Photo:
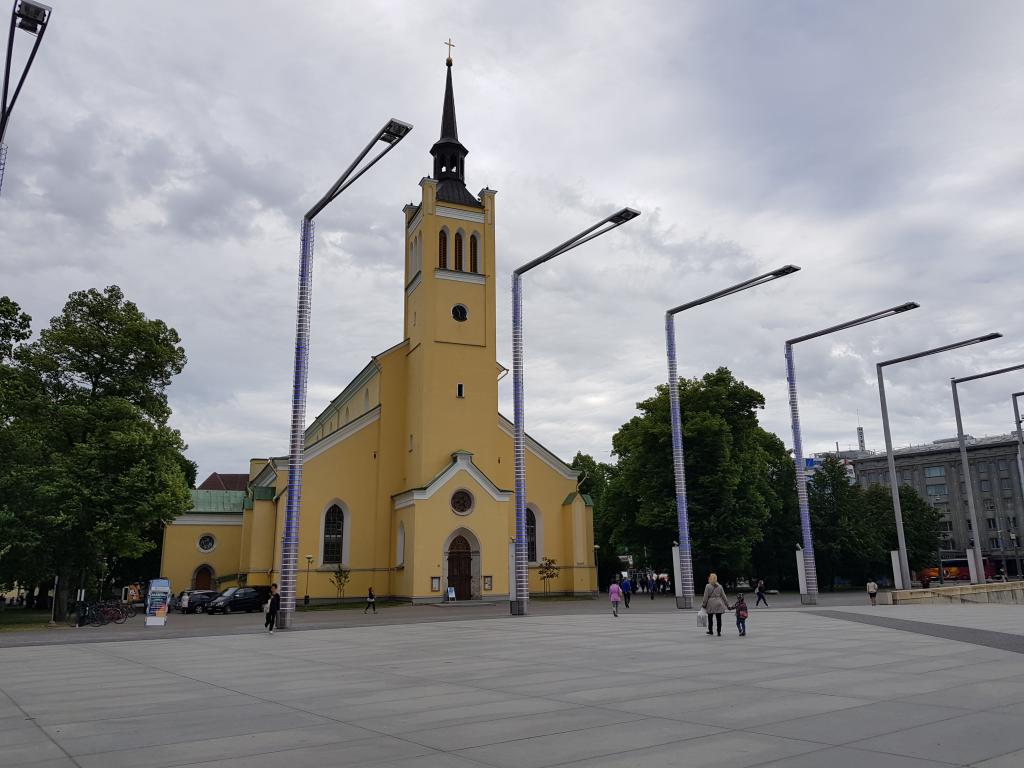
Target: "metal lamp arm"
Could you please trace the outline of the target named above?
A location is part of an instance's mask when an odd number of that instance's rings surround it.
[[[49,16],[41,26],[18,83],[9,102],[7,100],[9,89],[9,80],[12,61],[15,28],[15,15],[12,13],[4,71],[2,99],[0,103],[0,143],[2,143],[11,113],[26,79],[48,25]]]
[[[515,274],[521,275],[535,267],[560,255],[620,225],[616,224],[598,232],[594,232],[609,222],[608,217],[576,235],[563,243],[515,270]]]
[[[381,136],[379,132],[362,151],[328,191],[307,213],[305,218],[312,219],[343,192],[397,145],[397,141],[390,143],[353,176],[353,172],[367,155],[377,142],[381,140]]]
[[[997,375],[1018,370],[1024,369],[1024,364],[1019,364],[1017,365],[1011,366],[992,371],[953,379],[957,384]]]
[[[787,265],[784,267],[755,277],[701,298],[678,306],[669,310],[667,314],[673,315],[686,310],[733,294],[797,271],[801,268],[791,265]]]
[[[915,302],[909,302],[902,305],[873,313],[811,333],[786,341],[786,345],[792,345],[833,333],[866,324],[873,321],[918,308],[920,305]]]

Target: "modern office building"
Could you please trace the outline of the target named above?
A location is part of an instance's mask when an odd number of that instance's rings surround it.
[[[995,572],[1004,567],[1009,576],[1021,575],[1024,552],[1020,526],[1024,519],[1024,498],[1017,459],[1018,444],[1015,434],[979,438],[967,437],[967,449],[980,533],[972,530],[958,442],[955,437],[893,451],[900,483],[911,486],[941,512],[942,535],[937,545],[944,561],[966,559],[966,549],[973,546],[974,537],[980,534],[983,554],[991,563]],[[881,452],[853,461],[857,480],[863,487],[889,483],[887,454]]]

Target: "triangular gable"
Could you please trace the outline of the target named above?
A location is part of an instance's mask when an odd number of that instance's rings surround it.
[[[473,453],[466,451],[456,451],[452,456],[452,462],[448,466],[432,479],[426,487],[408,490],[392,496],[394,508],[399,509],[412,505],[419,501],[430,499],[435,493],[458,473],[464,471],[474,479],[477,483],[493,500],[501,502],[509,501],[513,495],[513,491],[498,488],[482,470],[473,463],[472,459]]]

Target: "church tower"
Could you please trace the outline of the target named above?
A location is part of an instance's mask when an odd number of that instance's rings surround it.
[[[430,151],[433,158],[432,176],[421,179],[421,203],[405,207],[406,261],[404,336],[408,339],[408,358],[406,477],[410,487],[424,486],[451,461],[452,453],[458,450],[473,452],[481,468],[491,469],[498,399],[497,392],[494,219],[495,191],[484,188],[477,197],[468,191],[465,182],[467,148],[459,141],[452,78],[451,56],[446,60],[446,80],[440,135]]]

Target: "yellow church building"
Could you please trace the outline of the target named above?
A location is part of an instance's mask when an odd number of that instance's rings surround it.
[[[465,188],[465,147],[459,142],[452,84],[452,62],[448,59],[440,139],[432,146],[433,174],[420,180],[421,202],[404,208],[405,262],[403,340],[373,358],[306,429],[296,592],[321,602],[338,596],[331,578],[340,568],[350,572],[345,596],[360,597],[372,586],[377,596],[417,602],[440,601],[452,587],[458,600],[508,599],[514,564],[513,424],[498,413],[498,381],[507,371],[496,361],[495,190],[484,188],[475,196]],[[287,493],[287,458],[252,459],[244,490],[195,490],[193,509],[165,527],[161,573],[178,590],[199,586],[267,585],[278,580]],[[591,499],[577,492],[578,473],[530,437],[526,455],[528,552],[531,591],[591,596],[597,592]],[[544,585],[538,572],[543,558],[554,559],[560,572]]]

